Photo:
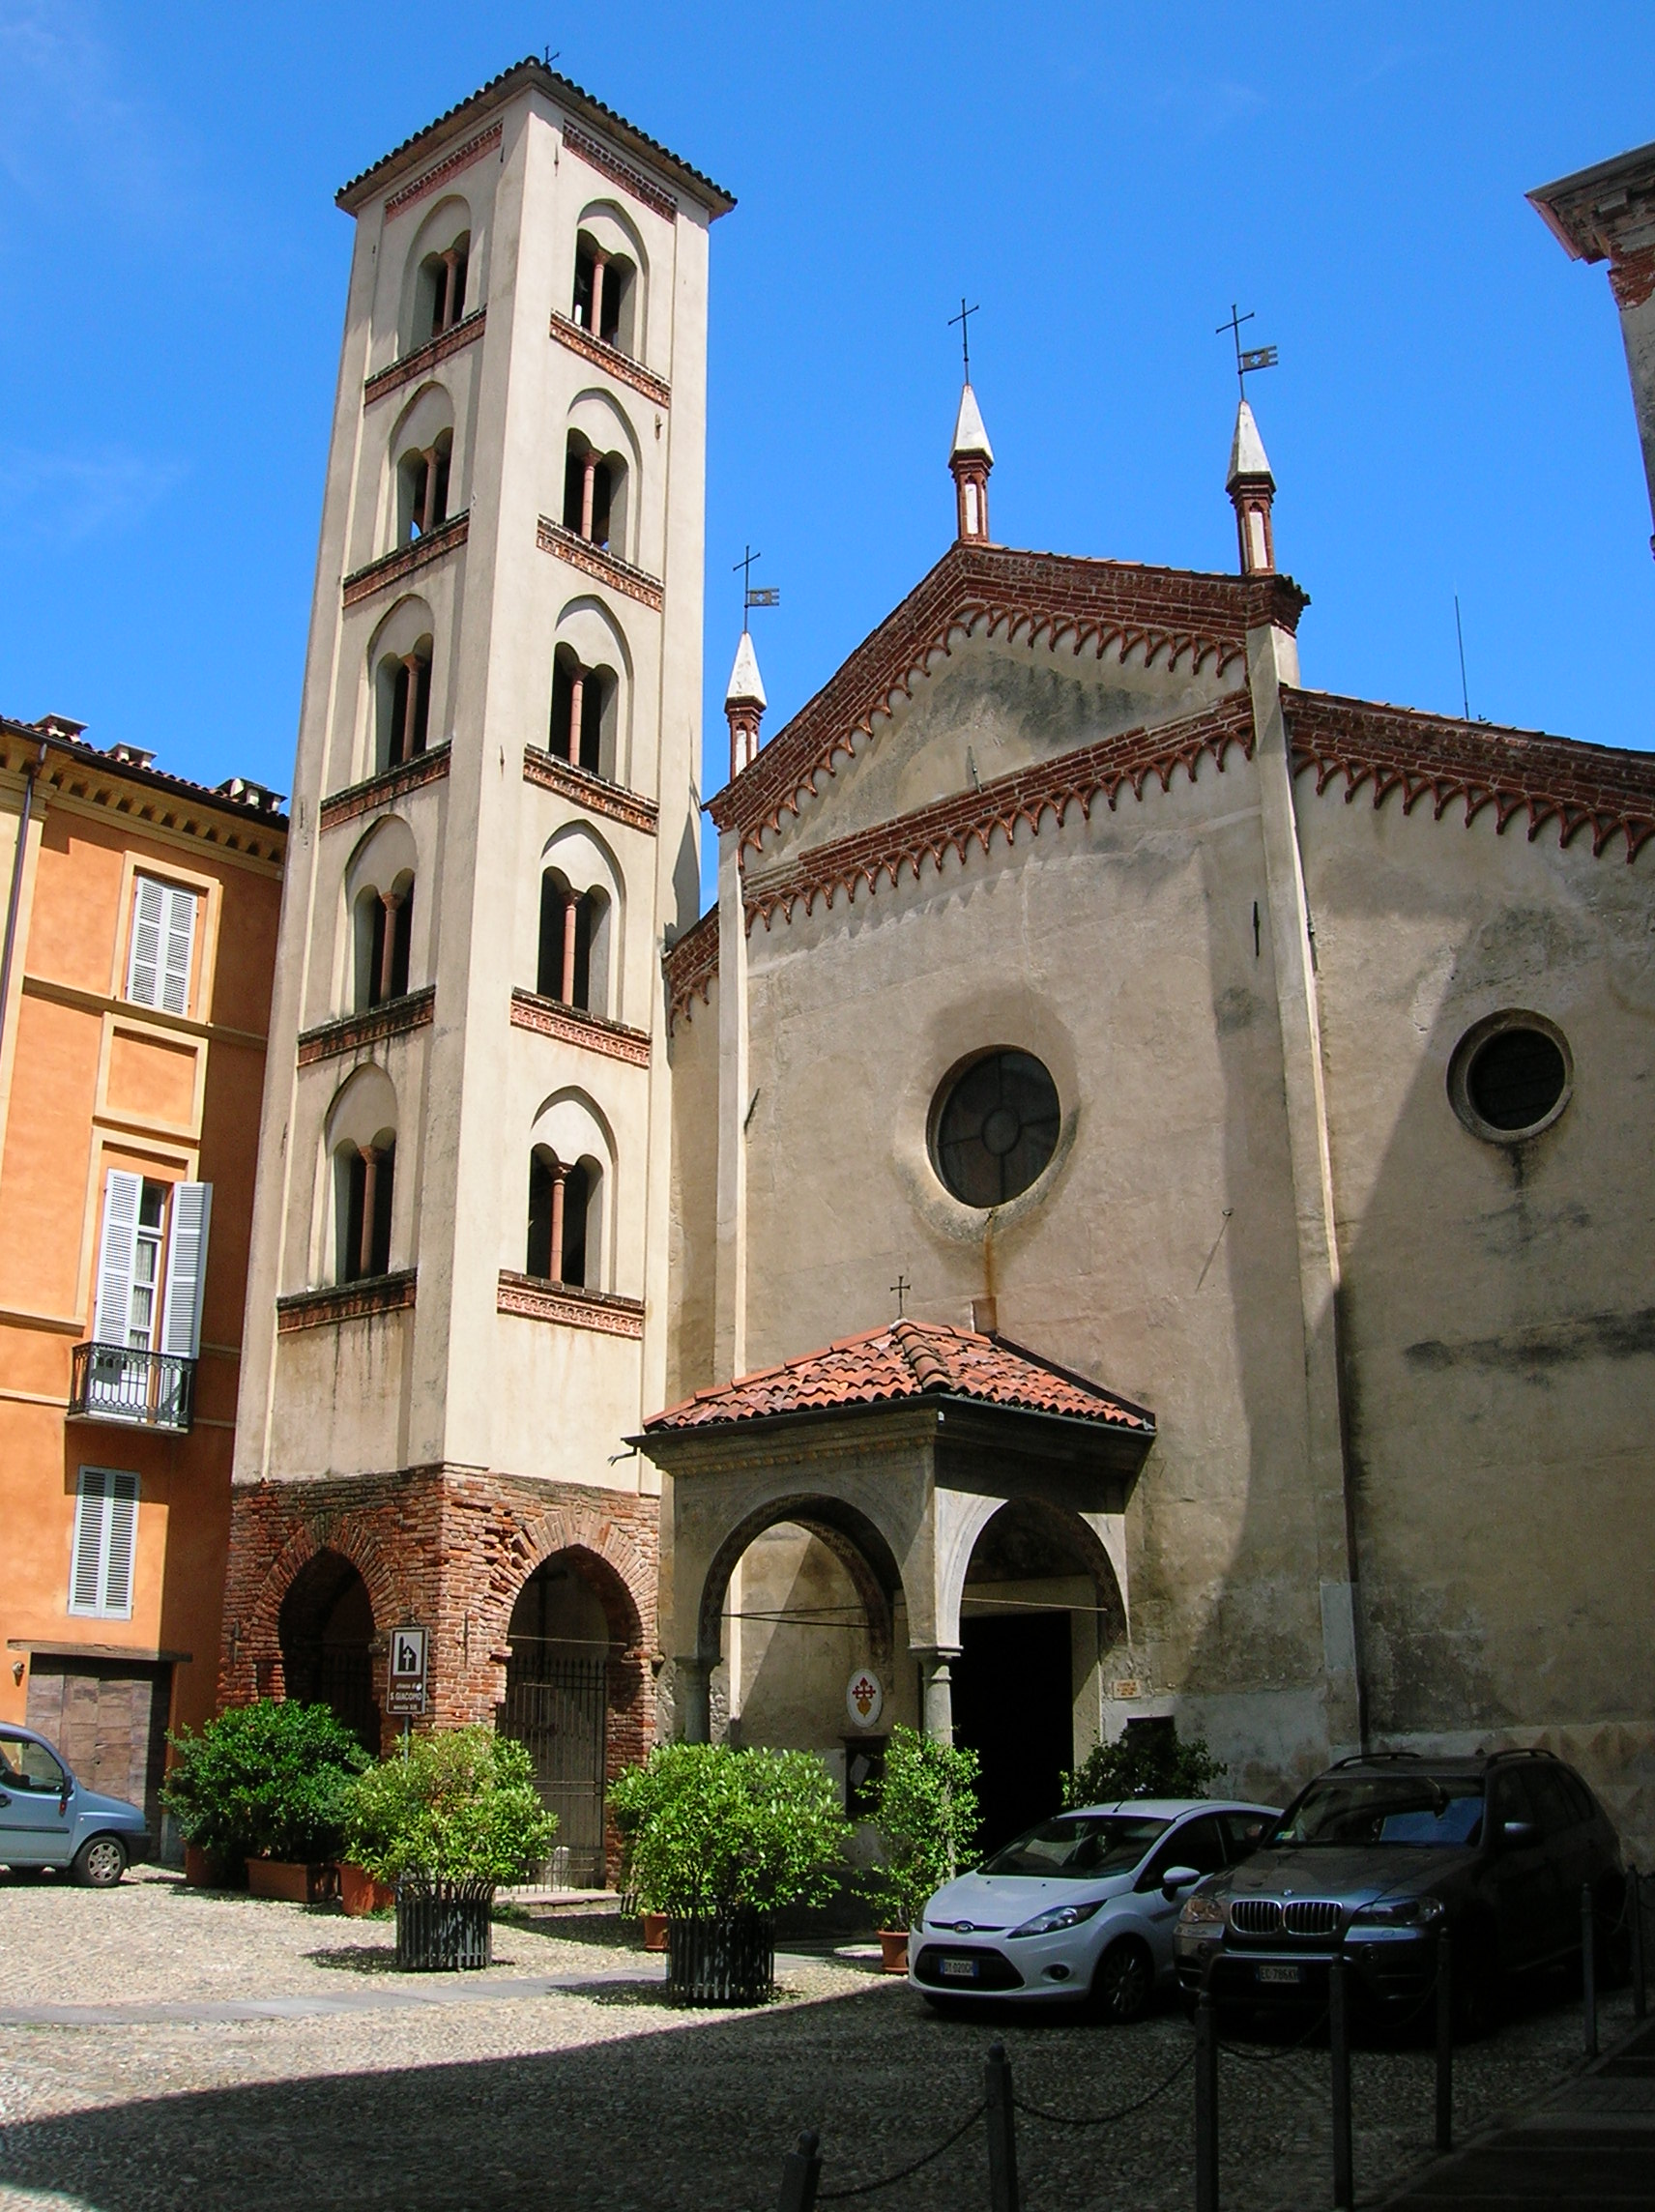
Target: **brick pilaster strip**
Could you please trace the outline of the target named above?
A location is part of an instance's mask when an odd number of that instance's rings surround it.
[[[653,836],[657,832],[658,807],[653,800],[558,758],[540,747],[525,746],[523,779],[554,793],[585,808]]]
[[[542,515],[537,522],[537,542],[541,550],[561,557],[564,561],[659,613],[664,606],[664,591],[661,581],[605,552],[564,526]]]
[[[420,570],[466,542],[469,526],[469,509],[410,545],[396,549],[345,577],[342,587],[343,605],[348,606]]]
[[[474,342],[483,335],[487,308],[482,306],[413,352],[392,363],[363,381],[363,408],[391,392],[407,384]]]
[[[361,1050],[384,1039],[432,1024],[435,993],[433,985],[300,1033],[297,1048],[297,1064],[303,1067],[323,1060]]]
[[[649,1033],[595,1015],[545,997],[516,989],[511,996],[510,1026],[532,1032],[644,1068],[650,1064],[651,1045]]]
[[[408,761],[337,792],[323,800],[318,821],[323,831],[398,799],[426,784],[449,776],[451,746],[446,742]]]
[[[642,1338],[644,1310],[642,1301],[546,1282],[508,1270],[501,1270],[498,1281],[497,1312],[628,1338]]]
[[[466,167],[501,143],[503,126],[498,122],[457,149],[441,162],[387,198],[383,217],[388,220],[407,207],[427,196]]]

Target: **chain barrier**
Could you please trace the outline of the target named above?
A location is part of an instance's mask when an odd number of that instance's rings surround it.
[[[818,2202],[839,2201],[871,2195],[890,2187],[927,2167],[964,2138],[986,2111],[986,2102],[980,2102],[954,2131],[931,2149],[903,2167],[885,2176],[868,2182],[832,2190],[818,2190],[815,2197]]]
[[[1143,2110],[1167,2091],[1194,2064],[1195,2052],[1193,2048],[1158,2085],[1132,2103],[1105,2114],[1085,2116],[1060,2113],[1039,2107],[1019,2096],[1013,2096],[1015,2110],[1048,2123],[1082,2129],[1111,2125]]]
[[[1260,2052],[1218,2039],[1218,2049],[1224,2055],[1251,2063],[1267,2065],[1279,2063],[1295,2055],[1318,2034],[1328,2020],[1328,2008],[1324,2006],[1320,2014],[1294,2042],[1271,2052]]]

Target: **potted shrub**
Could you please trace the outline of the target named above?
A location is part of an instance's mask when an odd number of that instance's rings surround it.
[[[645,1951],[664,1954],[668,1949],[669,1913],[665,1893],[653,1886],[662,1869],[655,1858],[647,1853],[644,1867],[639,1868],[633,1844],[644,1824],[657,1817],[673,1794],[690,1786],[696,1770],[695,1760],[680,1757],[680,1746],[661,1746],[641,1765],[624,1771],[607,1792],[607,1812],[623,1841],[621,1878],[624,1912],[635,1914],[641,1921]]]
[[[368,1761],[354,1733],[325,1705],[265,1700],[225,1710],[196,1733],[187,1731],[169,1738],[176,1755],[161,1793],[200,1872],[234,1880],[246,1867],[247,1886],[256,1895],[312,1904],[333,1893],[345,1786]]]
[[[867,1883],[879,1908],[884,1970],[906,1973],[909,1931],[919,1924],[925,1904],[972,1856],[979,1822],[977,1794],[978,1763],[974,1751],[924,1736],[899,1725],[891,1731],[882,1778],[875,1788],[874,1824],[885,1852],[884,1862],[872,1869]]]
[[[558,1823],[536,1795],[530,1756],[523,1746],[481,1726],[421,1734],[353,1780],[344,1809],[345,1851],[369,1878],[394,1886],[398,1965],[420,1970],[485,1967],[492,1960],[491,1909],[496,1885],[524,1879],[546,1857]]]
[[[1147,1797],[1190,1798],[1205,1795],[1209,1783],[1227,1773],[1225,1764],[1215,1760],[1203,1736],[1179,1741],[1176,1721],[1129,1724],[1115,1741],[1096,1744],[1080,1767],[1062,1777],[1065,1807],[1111,1803],[1124,1799]]]
[[[610,1804],[626,1842],[629,1879],[646,1907],[668,1914],[668,1991],[682,2002],[700,2005],[760,2003],[773,1993],[773,1913],[784,1906],[824,1905],[838,1887],[844,1844],[850,1834],[825,1763],[809,1753],[677,1744],[658,1747],[643,1766],[621,1776],[610,1790]]]

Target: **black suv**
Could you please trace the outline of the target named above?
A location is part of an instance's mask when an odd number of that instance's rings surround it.
[[[1345,1760],[1306,1787],[1251,1858],[1200,1885],[1182,1907],[1176,1939],[1176,1968],[1184,1992],[1195,1994],[1206,1974],[1215,2001],[1228,2006],[1324,1999],[1329,1960],[1339,1950],[1351,1972],[1354,1994],[1394,2014],[1420,2005],[1434,1983],[1437,1930],[1446,1922],[1452,1937],[1451,1969],[1459,2029],[1472,2034],[1492,2025],[1511,1978],[1579,1958],[1582,1884],[1591,1884],[1602,1955],[1612,1964],[1625,1880],[1618,1839],[1608,1818],[1579,1774],[1553,1755],[1529,1751],[1460,1759],[1379,1753]]]

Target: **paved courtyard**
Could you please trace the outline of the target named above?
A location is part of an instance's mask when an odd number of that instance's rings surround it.
[[[805,2125],[822,2131],[826,2192],[879,2177],[941,2138],[979,2101],[983,2052],[997,2034],[1006,2042],[1020,2097],[1072,2116],[1110,2110],[1150,2091],[1189,2054],[1191,2030],[1172,2009],[1128,2031],[1080,2024],[940,2020],[857,1950],[783,1959],[779,2001],[756,2014],[689,2014],[667,2005],[656,1962],[613,1916],[498,1924],[494,1968],[463,1977],[396,1974],[390,1923],[192,1891],[152,1870],[102,1895],[0,1876],[0,2209],[37,2212],[282,2212],[382,2205],[394,2211],[771,2212],[783,2155]],[[1221,2085],[1225,2212],[1330,2203],[1326,2050],[1281,2051],[1260,2039],[1225,2060]],[[1019,2148],[1028,2212],[1184,2212],[1193,2201],[1191,2074],[1186,2069],[1164,2094],[1124,2123],[1093,2130],[1021,2118]],[[1462,2131],[1515,2110],[1568,2074],[1579,2060],[1580,2009],[1559,1995],[1458,2058],[1457,2105]],[[1360,2050],[1354,2062],[1359,2194],[1369,2201],[1428,2155],[1433,2112],[1429,2050]],[[902,2212],[954,2212],[988,2201],[981,2127],[910,2181],[858,2201]],[[1619,1992],[1605,2006],[1605,2039],[1630,2017]]]

